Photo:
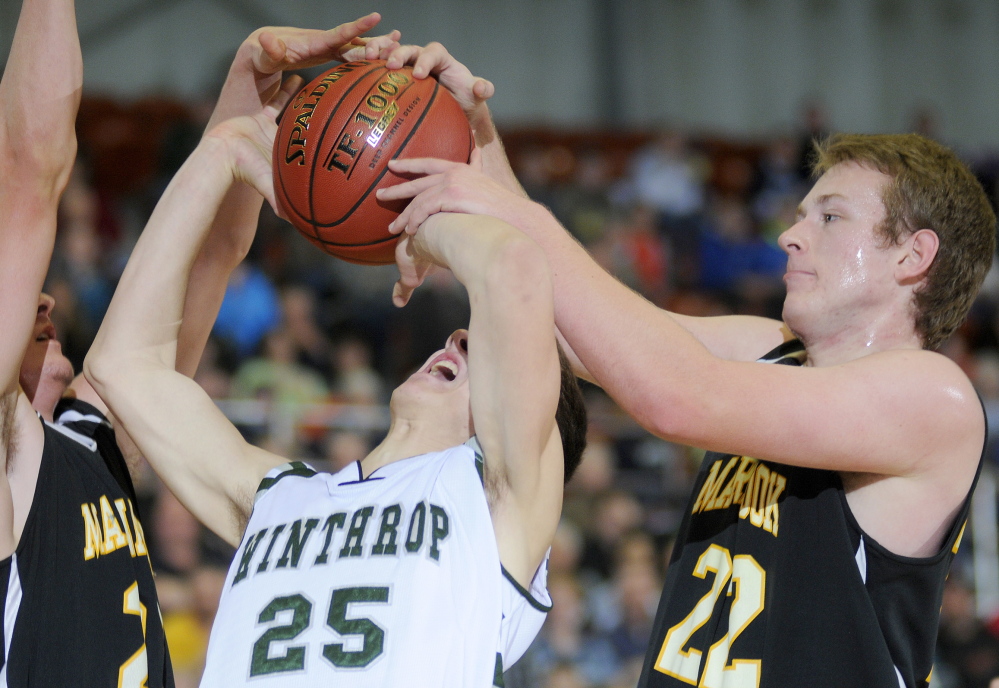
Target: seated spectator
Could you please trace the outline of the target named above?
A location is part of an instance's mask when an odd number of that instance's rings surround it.
[[[306,404],[323,402],[327,397],[329,392],[327,385],[319,375],[296,361],[293,339],[287,330],[282,328],[273,331],[265,335],[263,355],[249,360],[241,365],[233,380],[231,392],[235,398],[263,398],[279,404]]]
[[[726,293],[744,301],[758,302],[783,296],[782,278],[787,262],[786,254],[778,247],[763,240],[758,227],[747,207],[737,200],[718,198],[712,203],[712,211],[700,240],[700,283],[703,288]]]
[[[243,261],[232,273],[213,331],[218,336],[231,342],[241,358],[251,355],[255,351],[266,334],[277,326],[281,319],[280,301],[277,291],[265,274],[251,262]]]
[[[586,627],[586,613],[582,586],[571,574],[557,574],[549,577],[548,586],[552,601],[552,608],[538,637],[531,648],[531,657],[542,676],[557,674],[560,667],[570,665],[587,684],[601,684],[610,680],[620,669],[614,649],[606,638],[589,632]]]

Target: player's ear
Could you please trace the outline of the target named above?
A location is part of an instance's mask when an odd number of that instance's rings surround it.
[[[931,229],[920,229],[910,235],[902,244],[903,250],[900,255],[896,270],[896,278],[900,284],[914,284],[920,282],[927,274],[936,256],[939,246],[939,236]]]

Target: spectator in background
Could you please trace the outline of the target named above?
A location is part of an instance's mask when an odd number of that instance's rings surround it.
[[[588,146],[577,152],[572,179],[570,183],[557,190],[553,199],[553,211],[557,217],[563,218],[566,226],[573,235],[585,245],[591,245],[602,236],[612,213],[612,205],[609,192],[611,184],[611,166],[606,154],[600,147]]]
[[[386,397],[386,386],[381,376],[373,367],[373,355],[371,347],[363,337],[355,333],[346,333],[338,338],[333,347],[332,357],[335,374],[333,389],[336,396],[347,403],[356,404],[376,404],[384,401]]]
[[[607,580],[611,577],[614,558],[614,553],[621,538],[630,531],[641,526],[644,518],[644,510],[632,493],[621,490],[612,489],[597,498],[592,508],[592,520],[588,525],[583,553],[580,564],[582,574],[589,577],[594,581]]]
[[[655,212],[646,205],[634,205],[624,217],[609,218],[604,235],[591,247],[591,251],[597,261],[606,269],[627,285],[647,298],[657,303],[662,303],[666,296],[669,279],[670,256],[667,243],[663,241],[657,227]]]
[[[334,373],[334,367],[331,358],[334,349],[329,339],[318,324],[315,316],[316,300],[314,291],[302,285],[292,284],[281,289],[281,300],[284,328],[293,345],[297,362],[310,368],[326,379],[331,379]]]
[[[287,328],[278,328],[264,335],[263,355],[251,358],[241,365],[233,380],[231,392],[235,398],[260,398],[286,405],[297,405],[324,402],[330,391],[319,374],[297,362],[295,355],[295,340]]]
[[[531,199],[550,207],[556,206],[555,181],[553,175],[553,158],[552,149],[539,144],[529,144],[523,148],[517,159],[516,176],[525,191]]]
[[[970,584],[955,570],[945,585],[937,647],[941,678],[941,688],[990,688],[991,681],[999,675],[999,639],[991,633],[983,622],[976,616],[974,592]]]
[[[751,207],[756,218],[765,224],[780,214],[788,199],[792,200],[795,207],[804,195],[806,189],[799,175],[798,162],[798,143],[790,135],[779,135],[772,140],[759,160],[751,190]]]
[[[801,122],[798,133],[798,160],[797,165],[798,175],[803,183],[810,184],[812,180],[812,170],[814,143],[825,139],[831,132],[825,106],[818,98],[810,98],[803,103],[801,110]]]
[[[552,608],[532,649],[531,660],[541,675],[551,678],[563,666],[571,666],[588,685],[603,684],[612,679],[620,668],[614,647],[606,637],[590,632],[587,628],[587,618],[583,588],[572,574],[551,574],[548,581],[549,592],[552,599]]]
[[[281,319],[280,299],[277,290],[266,275],[251,262],[244,261],[232,272],[213,331],[218,336],[232,343],[240,357],[246,357],[253,353],[268,332],[277,327]]]
[[[666,226],[681,225],[702,211],[705,203],[704,186],[707,169],[706,161],[694,152],[685,134],[678,129],[667,128],[654,141],[638,151],[631,162],[624,192],[627,198],[655,209]]]
[[[326,470],[335,473],[352,463],[358,462],[364,459],[373,447],[373,441],[363,433],[358,431],[340,429],[327,433],[324,439],[324,453],[323,460],[327,463]]]
[[[735,297],[737,302],[753,306],[742,311],[764,315],[767,301],[775,301],[778,315],[781,298],[785,295],[782,280],[788,257],[780,248],[767,242],[760,236],[759,227],[746,206],[736,199],[716,197],[712,203],[710,217],[700,238],[700,284],[704,289],[716,291]]]

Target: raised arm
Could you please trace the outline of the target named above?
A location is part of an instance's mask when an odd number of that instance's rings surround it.
[[[411,240],[403,239],[398,252],[449,267],[468,292],[471,309],[468,348],[469,381],[474,428],[485,458],[487,492],[502,563],[521,584],[528,586],[552,539],[559,518],[563,485],[563,454],[555,418],[560,388],[560,369],[555,340],[550,272],[540,247],[513,227],[492,217],[440,213],[429,219]],[[419,279],[406,257],[400,257],[401,284],[396,293],[396,304],[402,304]]]
[[[331,61],[371,58],[397,45],[398,31],[372,38],[360,37],[380,22],[380,15],[373,13],[329,30],[305,29],[289,27],[264,27],[253,32],[241,45],[231,66],[208,126],[208,131],[229,118],[256,114],[277,92],[284,70],[311,67]],[[247,255],[254,236],[263,198],[258,192],[245,183],[237,181],[228,190],[190,274],[178,344],[176,364],[179,371],[190,377],[194,374],[222,302],[231,272]],[[76,395],[104,409],[103,402],[81,375],[72,385]]]
[[[5,393],[16,390],[22,357],[33,329],[42,285],[46,275],[54,243],[58,202],[74,163],[76,151],[75,122],[82,86],[82,67],[73,0],[24,0],[0,89],[0,322],[4,323],[4,335],[0,340],[0,374]]]
[[[40,294],[54,244],[58,201],[68,179],[76,155],[75,119],[81,97],[82,65],[73,0],[23,0],[11,49],[0,86],[0,321],[5,329],[0,341],[0,461],[8,468],[14,447],[38,444],[42,427],[35,421],[27,396],[18,394],[19,373],[41,307]],[[0,556],[6,556],[14,547],[14,515],[7,469],[0,472]],[[47,342],[38,342],[39,348],[48,346]],[[30,421],[19,428],[22,418]]]
[[[83,369],[88,379],[168,487],[199,520],[230,543],[237,544],[252,505],[252,497],[264,473],[283,460],[248,444],[198,385],[177,370],[178,346],[191,270],[225,196],[235,182],[247,182],[273,199],[270,158],[277,113],[302,81],[294,77],[258,115],[229,120],[207,134],[165,191],[133,252]]]

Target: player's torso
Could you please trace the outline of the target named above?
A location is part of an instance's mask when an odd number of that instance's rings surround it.
[[[130,494],[115,480],[92,438],[64,427],[46,424],[44,449],[31,505],[14,557],[6,595],[7,619],[16,608],[16,623],[4,629],[8,639],[4,677],[10,686],[155,686],[172,685],[152,573],[146,551],[144,535]]]
[[[496,656],[501,615],[500,590],[501,573],[491,521],[471,450],[462,446],[440,453],[410,458],[385,466],[362,480],[356,463],[333,475],[328,474],[302,475],[283,475],[259,497],[229,573],[213,631],[203,686],[249,683],[270,687],[300,685],[304,679],[330,685],[380,686],[410,683],[426,686],[490,685]]]
[[[940,593],[951,553],[918,562],[893,555],[865,537],[850,513],[839,476],[834,472],[793,467],[740,456],[706,455],[669,570],[641,685],[652,687],[696,685],[706,688],[779,687],[796,685],[848,687],[922,685],[930,672]],[[902,619],[902,608],[921,611]]]

